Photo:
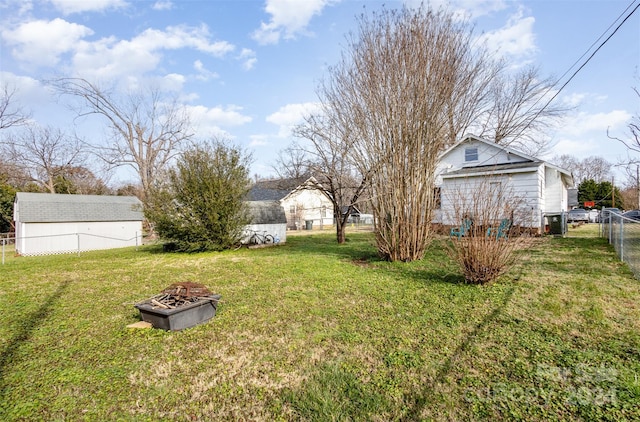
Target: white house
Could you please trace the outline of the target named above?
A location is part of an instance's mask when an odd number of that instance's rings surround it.
[[[317,188],[318,182],[312,177],[291,189],[287,188],[288,181],[271,181],[259,182],[250,190],[249,201],[278,200],[286,213],[287,229],[316,229],[334,225],[333,204],[327,195],[321,190]]]
[[[544,229],[544,215],[568,211],[568,190],[573,184],[573,178],[569,171],[506,146],[497,145],[493,142],[472,135],[468,135],[441,154],[436,184],[440,189],[441,207],[436,214],[436,221],[447,225],[458,224],[452,219],[454,193],[464,191],[473,194],[474,188],[488,181],[508,187],[521,199],[519,205],[521,218],[519,222],[520,226],[536,229]]]
[[[288,224],[290,228],[301,229],[321,228],[333,225],[333,205],[331,201],[324,192],[316,188],[318,182],[312,177],[303,183],[290,192],[280,201],[287,215]]]
[[[17,192],[14,206],[14,216],[16,235],[16,253],[23,255],[43,255],[134,246],[141,244],[143,214],[142,203],[136,197],[125,196],[75,195]]]

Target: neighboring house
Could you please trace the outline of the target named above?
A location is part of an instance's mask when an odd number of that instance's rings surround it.
[[[266,181],[256,183],[252,188],[249,194],[249,201],[278,200],[285,211],[288,229],[301,229],[322,228],[325,226],[330,226],[334,224],[333,205],[331,201],[324,192],[316,188],[317,181],[312,177],[293,188],[286,188],[287,184],[276,181]]]
[[[43,255],[134,246],[141,244],[143,214],[142,203],[136,197],[125,196],[75,195],[17,192],[14,206],[14,215],[16,235],[16,253],[22,255]]]
[[[267,234],[272,235],[275,243],[286,243],[286,238],[287,222],[285,213],[279,201],[269,200],[271,201],[247,201],[249,211],[251,218],[251,223],[245,227],[245,235],[242,241],[244,243],[248,242],[253,231],[261,235]]]
[[[469,135],[445,151],[441,156],[437,172],[436,184],[439,188],[441,207],[436,214],[436,221],[448,225],[459,224],[453,220],[454,197],[455,193],[476,186],[484,182],[504,184],[513,190],[514,194],[523,200],[520,205],[520,226],[536,229],[544,229],[544,215],[564,212],[569,209],[568,189],[574,185],[571,172],[516,150],[475,136]]]

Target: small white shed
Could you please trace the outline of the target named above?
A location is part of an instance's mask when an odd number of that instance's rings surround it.
[[[143,210],[141,201],[134,196],[75,195],[17,192],[14,206],[14,216],[16,235],[16,253],[20,255],[44,255],[135,246],[142,243],[142,232]]]
[[[268,234],[274,237],[280,243],[286,243],[287,225],[286,216],[284,210],[279,201],[250,201],[246,202],[251,218],[251,223],[245,227],[245,237],[242,242],[247,242],[251,236],[251,232],[256,232],[261,235]]]

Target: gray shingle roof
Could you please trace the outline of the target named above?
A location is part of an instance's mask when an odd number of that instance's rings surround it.
[[[498,164],[464,167],[460,169],[442,174],[442,178],[479,173],[497,173],[508,172],[512,170],[517,170],[534,168],[544,163],[541,161],[527,161],[525,162]]]
[[[285,197],[291,190],[268,188],[257,186],[253,186],[248,194],[248,201],[270,201],[279,200]]]
[[[286,224],[286,215],[283,208],[278,201],[248,201],[246,203],[248,207],[249,213],[252,219],[251,224]]]
[[[16,221],[29,223],[40,222],[93,222],[116,221],[143,221],[143,210],[141,201],[135,197],[131,196],[75,195],[17,192],[15,203],[15,215]]]

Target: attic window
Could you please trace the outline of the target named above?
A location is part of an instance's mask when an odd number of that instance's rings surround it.
[[[478,148],[476,147],[468,147],[470,148],[465,148],[465,162],[476,161],[478,161]]]

